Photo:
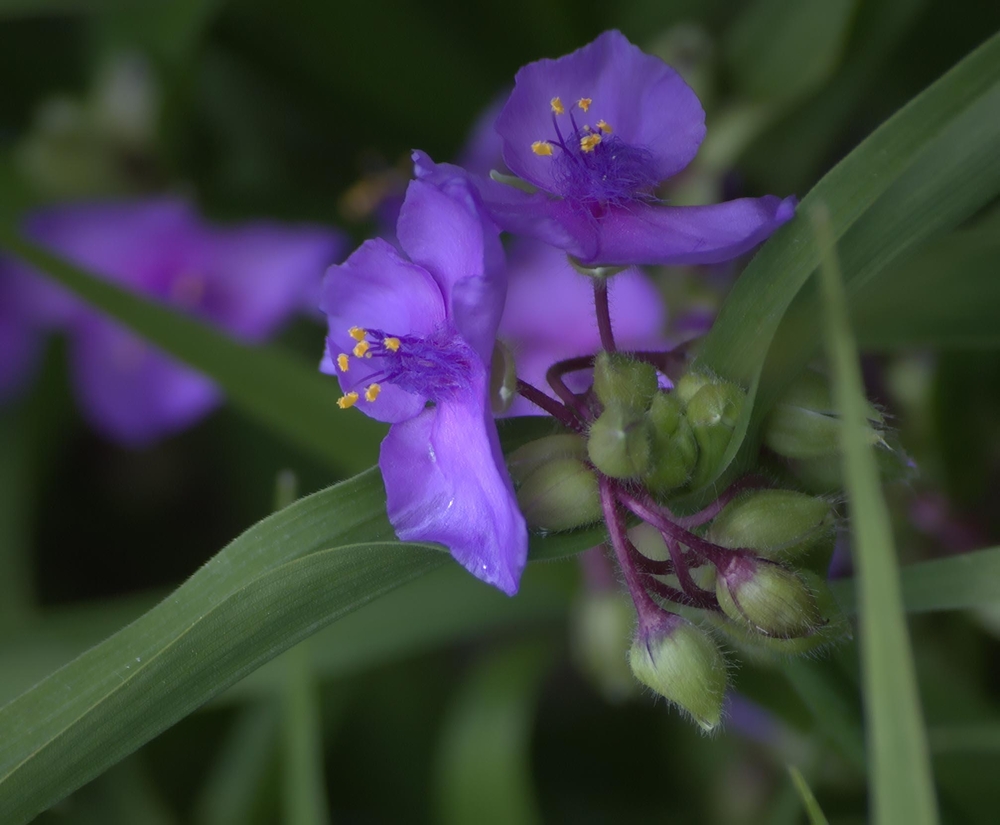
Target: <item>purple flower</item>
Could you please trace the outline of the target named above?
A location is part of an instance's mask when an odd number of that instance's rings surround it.
[[[337,257],[342,244],[339,235],[326,229],[258,223],[229,228],[207,226],[186,202],[170,198],[135,202],[68,205],[36,212],[24,223],[25,234],[34,241],[95,274],[202,319],[244,341],[258,342],[270,335],[314,293],[325,267]],[[72,378],[85,416],[103,435],[126,446],[142,447],[194,423],[221,402],[220,392],[211,380],[177,361],[59,288],[37,278],[28,314],[40,325],[64,328],[69,336]]]
[[[32,321],[27,311],[28,306],[22,277],[10,267],[0,263],[0,406],[15,397],[27,381],[40,355],[43,335],[41,330]]]
[[[565,359],[594,354],[602,348],[595,315],[592,280],[573,270],[563,252],[556,248],[527,238],[521,238],[512,246],[508,268],[508,295],[498,334],[513,352],[519,377],[541,389],[547,389],[546,372],[552,364]],[[649,276],[632,267],[607,280],[618,346],[624,350],[663,350],[667,345],[665,335],[667,311],[662,298]],[[507,415],[536,415],[541,411],[519,395],[508,411]],[[586,371],[569,375],[566,382],[575,391],[583,391],[591,380]]]
[[[683,170],[693,159],[705,134],[704,113],[695,94],[671,67],[633,46],[619,31],[608,31],[578,51],[556,60],[544,59],[523,67],[517,74],[515,88],[495,124],[503,142],[503,157],[511,172],[543,191],[530,193],[490,181],[484,188],[491,213],[503,230],[532,236],[565,250],[586,265],[672,264],[709,264],[731,259],[755,246],[793,216],[796,199],[770,196],[756,199],[746,198],[708,206],[676,207],[661,205],[654,192],[660,183]]]
[[[497,229],[485,215],[476,190],[456,167],[436,166],[422,154],[423,176],[409,184],[397,227],[397,238],[409,261],[382,239],[368,240],[341,265],[329,268],[321,304],[329,319],[327,350],[321,370],[337,375],[344,393],[341,407],[358,406],[366,415],[393,424],[382,444],[379,463],[385,483],[389,518],[401,540],[440,542],[474,575],[511,595],[516,592],[526,559],[527,533],[502,456],[488,401],[489,366],[506,290]]]

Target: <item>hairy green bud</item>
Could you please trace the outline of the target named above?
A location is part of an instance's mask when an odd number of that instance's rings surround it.
[[[676,383],[672,393],[674,396],[686,405],[702,387],[714,383],[712,379],[704,375],[692,373],[685,373]]]
[[[554,458],[541,465],[527,475],[517,491],[518,504],[528,525],[533,528],[549,531],[567,530],[598,521],[602,516],[598,480],[589,466],[581,460],[574,458]]]
[[[649,468],[651,457],[651,428],[645,415],[629,413],[620,408],[611,407],[605,410],[591,427],[587,442],[588,455],[595,467],[610,477],[624,479],[642,476]]]
[[[652,428],[652,464],[644,480],[651,489],[657,492],[664,492],[683,486],[690,477],[698,458],[698,447],[693,431],[684,414],[683,405],[674,394],[659,392],[654,398],[648,415]]]
[[[791,490],[766,489],[753,491],[738,497],[729,503],[712,522],[706,537],[713,543],[728,548],[751,548],[770,558],[780,555],[786,559],[797,550],[806,550],[821,536],[832,533],[834,520],[833,505],[828,501]]]
[[[644,413],[649,407],[658,391],[658,381],[656,369],[650,364],[638,361],[621,354],[602,351],[595,357],[593,390],[606,409],[621,409],[632,415]]]
[[[690,484],[696,488],[705,484],[715,476],[730,442],[745,399],[745,393],[736,385],[725,382],[708,384],[701,387],[688,402],[686,416],[694,435],[699,451]]]
[[[726,682],[725,661],[718,647],[707,633],[681,617],[670,614],[656,630],[637,633],[629,653],[629,663],[636,679],[688,713],[704,731],[709,732],[719,724]]]
[[[521,484],[538,468],[555,459],[574,458],[583,461],[587,461],[587,445],[584,437],[574,434],[559,434],[545,437],[526,443],[507,456],[507,464],[511,477],[517,484]]]
[[[728,565],[719,571],[716,583],[716,595],[723,612],[734,621],[742,622],[769,636],[789,638],[812,634],[824,621],[815,598],[799,575],[781,565],[764,560],[733,557]]]
[[[766,446],[781,456],[792,459],[815,459],[839,454],[842,428],[841,419],[834,405],[828,384],[824,376],[814,370],[807,370],[790,386],[774,406],[764,422],[763,437]],[[876,444],[882,440],[877,427],[883,423],[883,418],[875,407],[868,403],[867,408],[869,443]]]
[[[766,636],[754,631],[744,622],[726,622],[720,617],[715,621],[721,630],[748,653],[769,658],[774,655],[798,655],[813,652],[851,637],[851,626],[823,578],[812,571],[801,570],[797,573],[814,596],[822,621],[810,634],[789,638]]]

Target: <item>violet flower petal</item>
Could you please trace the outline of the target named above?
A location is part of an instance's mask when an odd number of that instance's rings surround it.
[[[345,243],[344,237],[323,227],[287,226],[264,221],[211,231],[207,284],[212,293],[213,305],[210,309],[210,319],[238,338],[254,342],[268,339],[295,311],[308,307],[315,311],[320,299],[322,277],[327,268],[340,259]]]
[[[72,331],[70,357],[73,383],[84,415],[95,429],[110,440],[134,448],[146,447],[162,437],[185,429],[203,417],[221,403],[221,393],[210,379],[181,364],[117,324],[94,314]]]
[[[752,249],[793,217],[797,200],[794,196],[782,200],[774,195],[758,198],[744,198],[712,205],[677,207],[635,204],[627,208],[612,208],[599,221],[598,251],[589,259],[585,258],[580,261],[586,265],[626,265],[639,263],[669,265],[712,264],[729,260]]]
[[[464,399],[445,402],[428,409],[409,421],[395,424],[383,442],[379,462],[386,486],[388,515],[401,541],[438,542],[448,547],[453,557],[475,576],[514,596],[527,558],[527,530],[504,465],[495,425],[485,402],[485,373],[481,374]]]
[[[592,100],[589,110],[576,119],[581,126],[605,120],[624,143],[650,152],[658,181],[668,178],[686,167],[695,156],[705,133],[704,112],[695,94],[672,68],[656,57],[644,53],[617,31],[606,31],[589,45],[561,58],[540,60],[523,67],[516,75],[515,88],[495,125],[503,140],[503,160],[514,173],[548,192],[561,193],[552,157],[539,157],[530,148],[535,141],[556,139],[550,104],[552,97],[560,97],[568,113],[581,97]],[[565,137],[573,131],[565,114],[558,121]]]
[[[379,238],[365,241],[343,264],[331,266],[324,281],[321,307],[328,317],[330,326],[327,341],[327,353],[332,360],[342,353],[350,355],[357,342],[348,333],[352,327],[383,330],[387,335],[429,335],[444,323],[446,316],[444,299],[437,283],[423,267],[403,259],[389,243]],[[387,383],[382,385],[377,402],[363,406],[364,412],[377,420],[389,422],[404,421],[420,413],[428,399]],[[348,372],[335,371],[345,393],[363,388],[381,368],[378,360],[350,357]],[[331,360],[324,360],[328,370],[333,364]]]
[[[486,213],[478,193],[463,173],[450,176],[431,175],[411,182],[397,223],[397,233],[401,246],[413,262],[427,268],[449,300],[448,314],[458,331],[485,363],[489,363],[504,302],[506,280],[489,276],[503,261],[499,245],[499,232]]]

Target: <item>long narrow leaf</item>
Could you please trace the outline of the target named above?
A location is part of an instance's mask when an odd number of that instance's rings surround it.
[[[832,366],[833,394],[844,423],[843,468],[847,489],[859,593],[859,630],[868,739],[873,822],[880,825],[906,822],[910,825],[933,825],[938,821],[933,780],[901,594],[891,526],[881,490],[877,466],[866,436],[866,406],[857,354],[849,324],[846,299],[835,256],[832,235],[825,212],[819,209],[812,213],[823,257],[822,286],[827,308],[828,347]]]
[[[371,473],[310,497],[261,522],[231,544],[166,600],[111,638],[78,658],[0,710],[0,821],[14,823],[26,821],[266,661],[324,625],[446,562],[448,556],[434,547],[391,543],[378,475]]]

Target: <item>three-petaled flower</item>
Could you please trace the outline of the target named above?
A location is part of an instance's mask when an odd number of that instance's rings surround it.
[[[705,134],[704,113],[695,94],[671,67],[633,46],[619,31],[608,31],[580,50],[556,60],[547,59],[528,64],[517,73],[515,87],[495,124],[503,140],[503,158],[512,172],[541,191],[529,192],[492,182],[483,189],[492,215],[502,229],[537,238],[565,250],[586,266],[644,264],[709,264],[728,260],[752,248],[794,215],[795,198],[745,198],[714,205],[681,207],[663,205],[656,198],[656,186],[683,170],[694,158]]]
[[[527,555],[527,533],[504,462],[488,398],[489,368],[506,289],[498,231],[484,211],[477,191],[456,167],[437,167],[421,154],[424,176],[410,183],[397,225],[397,238],[409,261],[382,239],[368,240],[341,265],[331,267],[326,277],[321,305],[330,320],[323,370],[338,376],[344,395],[339,403],[392,425],[381,447],[379,463],[385,484],[389,519],[401,540],[440,542],[473,574],[510,595],[516,592]]]

